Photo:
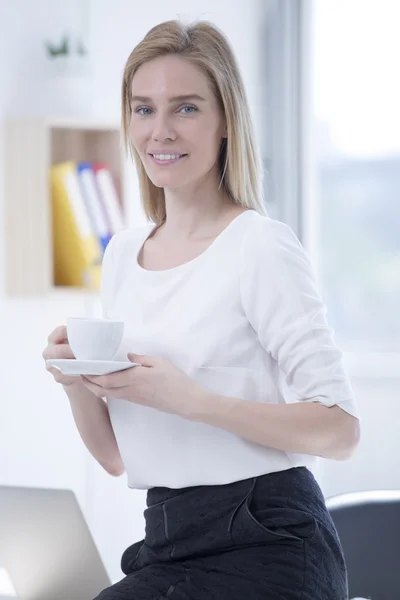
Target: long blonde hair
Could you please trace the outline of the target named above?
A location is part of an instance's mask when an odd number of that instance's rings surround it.
[[[208,77],[225,116],[227,127],[227,138],[223,139],[220,150],[219,161],[220,183],[234,203],[266,215],[267,211],[263,200],[262,187],[262,169],[244,85],[232,50],[224,34],[213,24],[206,21],[201,21],[188,25],[176,20],[160,23],[151,29],[129,55],[124,70],[122,88],[122,132],[125,148],[133,157],[138,172],[142,206],[147,218],[157,225],[161,225],[166,218],[164,189],[155,186],[147,175],[139,155],[130,140],[129,127],[131,116],[131,86],[133,77],[140,66],[146,62],[164,55],[175,54],[187,59],[202,69]]]

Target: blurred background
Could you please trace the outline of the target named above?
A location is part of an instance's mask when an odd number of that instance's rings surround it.
[[[146,222],[140,207],[136,175],[119,144],[121,71],[131,50],[154,24],[171,18],[211,20],[224,31],[233,46],[245,83],[263,159],[265,198],[270,215],[291,225],[310,254],[316,269],[320,291],[352,382],[362,420],[362,440],[357,454],[348,462],[320,461],[315,473],[327,497],[347,491],[400,489],[399,454],[400,308],[400,87],[398,75],[400,4],[397,0],[250,0],[243,2],[227,0],[155,0],[150,5],[130,0],[0,0],[0,384],[0,485],[21,485],[73,489],[112,580],[121,578],[120,555],[127,546],[144,536],[145,493],[127,488],[125,476],[116,479],[106,474],[88,454],[75,428],[66,396],[45,370],[41,354],[50,332],[70,315],[99,315],[98,283],[99,259],[107,233]],[[66,262],[65,230],[59,225],[69,208],[64,178],[80,183],[81,201],[88,201],[94,213],[96,200],[104,212],[92,215],[93,231],[77,228],[77,253],[88,260],[78,272]],[[92,242],[90,261],[84,247]],[[101,198],[93,198],[93,181]]]

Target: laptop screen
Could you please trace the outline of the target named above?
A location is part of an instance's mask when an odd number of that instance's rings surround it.
[[[0,486],[0,563],[10,580],[19,600],[91,600],[111,583],[74,493],[70,490],[62,490],[5,486]]]

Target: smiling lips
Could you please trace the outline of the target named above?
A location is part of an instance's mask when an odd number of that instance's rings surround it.
[[[154,153],[150,153],[150,155],[152,159],[156,164],[161,165],[169,165],[174,164],[178,162],[187,156],[186,154],[180,154]]]

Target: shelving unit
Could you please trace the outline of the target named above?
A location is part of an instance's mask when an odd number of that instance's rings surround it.
[[[5,224],[6,266],[6,293],[10,296],[39,296],[48,294],[54,290],[53,273],[53,250],[51,220],[51,201],[49,179],[49,170],[52,164],[66,160],[104,162],[109,166],[122,204],[122,208],[125,213],[126,205],[124,196],[126,163],[122,148],[119,124],[96,121],[48,118],[44,119],[14,119],[5,123]]]

